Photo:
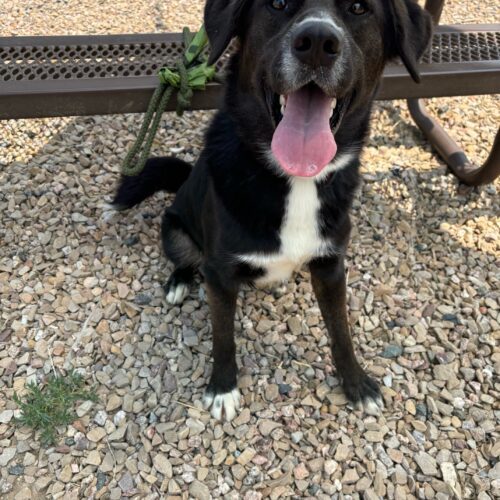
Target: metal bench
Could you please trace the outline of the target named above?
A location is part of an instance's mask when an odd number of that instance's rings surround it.
[[[160,67],[172,64],[183,51],[180,34],[145,34],[141,35],[30,37],[0,38],[0,119],[11,119],[144,112],[158,81],[156,74]],[[421,84],[415,84],[401,64],[391,64],[385,70],[377,98],[382,100],[407,98],[410,111],[417,124],[456,175],[467,184],[475,185],[490,182],[500,174],[500,129],[490,157],[481,168],[474,167],[460,149],[433,118],[428,115],[420,98],[431,97],[475,95],[500,93],[500,24],[490,25],[437,26],[431,45],[420,63]],[[222,93],[221,84],[210,84],[204,92],[195,93],[191,109],[210,109],[216,107]],[[443,0],[428,0],[428,6],[438,20]]]

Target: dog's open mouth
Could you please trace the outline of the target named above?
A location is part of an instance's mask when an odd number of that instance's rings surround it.
[[[274,156],[283,170],[291,176],[310,177],[318,175],[335,157],[337,150],[337,146],[334,135],[348,106],[348,98],[339,99],[327,96],[316,84],[311,83],[285,96],[275,96],[273,106],[273,113],[277,126],[273,136],[271,147]]]

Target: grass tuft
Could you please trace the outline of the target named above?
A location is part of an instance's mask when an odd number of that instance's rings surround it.
[[[51,375],[43,386],[32,383],[27,385],[27,392],[21,399],[16,392],[13,399],[22,411],[20,417],[16,418],[16,423],[41,431],[40,437],[42,445],[47,446],[55,444],[57,436],[57,427],[72,423],[76,418],[73,408],[75,402],[89,400],[96,403],[98,399],[94,391],[85,389],[83,376],[72,372],[65,376]]]

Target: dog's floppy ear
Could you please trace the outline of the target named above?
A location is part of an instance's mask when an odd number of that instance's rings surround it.
[[[205,28],[210,42],[210,47],[209,65],[214,64],[221,56],[229,44],[232,38],[237,36],[239,23],[244,7],[248,0],[207,0],[204,13]]]
[[[389,58],[400,57],[406,68],[415,82],[420,82],[420,77],[417,68],[417,63],[427,47],[431,37],[432,31],[432,22],[430,14],[419,6],[416,0],[388,0],[387,2],[389,15],[388,24],[389,33],[386,39],[389,41],[388,54]]]

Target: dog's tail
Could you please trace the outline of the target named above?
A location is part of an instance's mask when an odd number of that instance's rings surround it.
[[[133,207],[159,191],[163,190],[171,193],[175,193],[189,177],[191,170],[191,166],[187,163],[179,159],[172,157],[157,157],[148,159],[142,172],[137,176],[122,176],[119,183],[112,205],[117,210],[125,210]]]

